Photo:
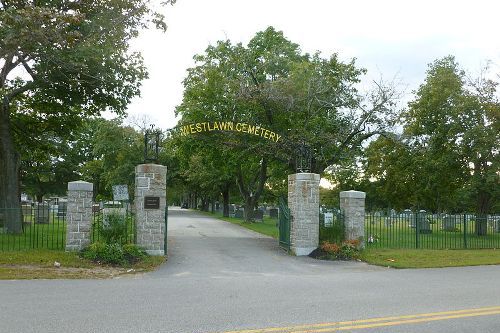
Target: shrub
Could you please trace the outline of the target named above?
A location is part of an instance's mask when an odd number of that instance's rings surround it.
[[[147,256],[146,252],[132,244],[127,244],[123,245],[120,243],[115,243],[107,244],[100,242],[95,242],[81,252],[81,256],[86,259],[100,263],[114,265],[123,265],[136,263],[143,259]]]
[[[320,249],[325,254],[319,257],[329,259],[335,259],[346,260],[355,259],[359,257],[359,251],[360,240],[346,240],[339,245],[336,243],[332,243],[325,241],[320,245]]]
[[[109,244],[118,243],[123,243],[126,239],[126,233],[127,229],[125,216],[121,214],[117,213],[110,213],[106,215],[105,214],[103,222],[99,226],[99,232],[103,239],[105,243]]]
[[[143,258],[147,256],[146,252],[135,245],[133,244],[126,244],[124,245],[123,246],[123,252],[124,258],[127,262],[131,264],[136,263],[143,259]]]

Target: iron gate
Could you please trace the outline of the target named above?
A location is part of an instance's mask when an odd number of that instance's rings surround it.
[[[287,251],[291,250],[290,249],[290,221],[291,217],[290,215],[290,211],[284,198],[280,196],[279,203],[279,246]]]

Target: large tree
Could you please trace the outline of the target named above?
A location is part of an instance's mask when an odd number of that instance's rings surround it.
[[[356,86],[365,70],[356,67],[354,60],[344,64],[336,54],[324,59],[318,54],[311,56],[301,52],[299,46],[285,38],[282,32],[271,27],[257,33],[246,46],[223,41],[208,47],[204,54],[195,56],[196,66],[190,69],[184,82],[185,88],[183,103],[176,110],[182,117],[180,125],[214,120],[242,122],[268,129],[279,134],[283,138],[277,143],[257,136],[226,134],[211,141],[215,150],[223,146],[229,151],[224,161],[230,168],[246,207],[245,212],[247,220],[251,220],[253,209],[261,196],[267,180],[276,164],[287,165],[290,171],[295,171],[298,151],[301,146],[307,147],[313,156],[312,172],[322,173],[329,167],[359,149],[362,142],[377,133],[383,132],[391,122],[387,121],[391,114],[391,103],[394,97],[393,91],[379,84],[376,91],[365,98],[358,93]],[[203,133],[207,137],[216,135]]]
[[[499,160],[498,147],[500,146],[499,127],[500,104],[498,100],[497,83],[489,78],[486,68],[478,77],[470,78],[451,55],[430,64],[425,81],[415,93],[415,97],[402,114],[401,123],[403,134],[383,137],[371,143],[366,151],[365,168],[365,176],[372,179],[376,186],[376,191],[388,204],[392,204],[397,208],[402,208],[406,205],[437,211],[460,212],[475,210],[477,214],[476,233],[482,235],[486,233],[485,215],[498,209],[499,185]]]
[[[166,29],[162,16],[150,10],[150,0],[104,0],[100,1],[86,0],[0,0],[0,208],[19,208],[19,172],[20,158],[18,142],[23,140],[35,142],[40,133],[50,129],[62,136],[80,124],[82,118],[98,115],[105,110],[123,113],[132,97],[138,94],[141,80],[147,76],[140,54],[129,51],[129,41],[137,35],[139,30],[153,23],[161,29]],[[21,232],[20,213],[14,213],[6,219],[8,232]]]

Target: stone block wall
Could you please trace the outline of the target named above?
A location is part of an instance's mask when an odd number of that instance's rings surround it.
[[[312,173],[300,173],[288,175],[288,204],[291,216],[290,241],[290,248],[292,253],[298,256],[308,255],[318,247],[319,235],[319,189],[320,175]]]
[[[344,215],[345,221],[345,236],[346,240],[361,240],[361,247],[364,247],[364,231],[365,209],[365,204],[366,192],[354,191],[344,191],[340,192],[340,207]]]
[[[66,222],[67,222],[66,243],[66,251],[79,251],[90,244],[90,239],[92,215],[93,184],[82,181],[68,182],[68,195]]]
[[[152,255],[164,255],[165,235],[166,234],[165,225],[166,195],[166,183],[167,167],[162,165],[152,164],[141,164],[136,167],[135,174],[135,204],[137,237],[137,245],[146,250],[146,252]],[[159,198],[159,209],[149,209],[144,206],[145,197],[155,197]]]

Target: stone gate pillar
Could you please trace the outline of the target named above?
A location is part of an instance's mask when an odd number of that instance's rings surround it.
[[[345,236],[346,240],[361,240],[360,246],[364,248],[364,234],[365,212],[365,202],[366,194],[365,192],[349,190],[351,191],[344,191],[340,192],[340,208],[344,214],[345,228]]]
[[[318,247],[319,237],[319,189],[320,175],[312,173],[296,173],[288,176],[288,204],[290,211],[291,218],[290,235],[290,248],[292,253],[298,256],[308,255]]]
[[[68,195],[66,222],[67,222],[66,241],[66,245],[65,247],[67,251],[79,251],[90,244],[90,238],[92,214],[93,185],[94,184],[82,181],[68,182],[68,188],[67,197]]]
[[[142,164],[135,167],[135,201],[137,240],[137,245],[143,248],[149,255],[164,255],[165,236],[166,232],[165,227],[166,193],[166,181],[167,167],[162,165],[154,164]]]

